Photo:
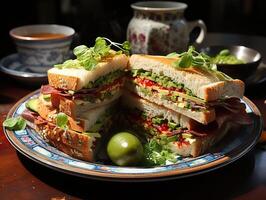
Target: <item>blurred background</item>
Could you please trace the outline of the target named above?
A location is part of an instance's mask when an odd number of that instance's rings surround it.
[[[126,38],[126,28],[133,14],[130,4],[136,2],[132,0],[125,0],[121,1],[115,0],[112,1],[108,0],[28,0],[24,1],[5,1],[5,5],[2,8],[9,11],[7,16],[4,11],[0,13],[0,21],[1,25],[0,34],[1,40],[0,57],[5,56],[16,51],[15,46],[9,36],[9,30],[15,27],[28,24],[47,23],[53,23],[67,25],[73,27],[79,35],[74,41],[73,46],[81,43],[91,45],[97,36],[105,36],[117,41],[124,41]],[[266,36],[266,14],[265,16],[266,1],[262,0],[204,0],[198,1],[184,0],[180,2],[188,3],[188,7],[185,13],[186,20],[202,19],[207,25],[208,32],[237,33],[248,35]],[[195,35],[198,30],[195,30]]]

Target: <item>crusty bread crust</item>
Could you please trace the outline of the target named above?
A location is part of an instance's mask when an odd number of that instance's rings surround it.
[[[93,161],[94,159],[94,150],[93,143],[95,139],[93,137],[70,130],[64,130],[57,127],[51,123],[45,124],[36,124],[28,123],[31,127],[35,129],[38,133],[52,145],[56,148],[65,153],[75,158],[76,158],[87,161]]]
[[[89,71],[90,70],[80,69],[61,69],[53,68],[49,70],[48,71],[48,77],[49,85],[53,86],[53,87],[65,90],[72,90],[74,91],[79,90],[85,87],[90,81],[94,81],[98,79],[98,78],[107,74],[113,71],[120,69],[122,70],[126,68],[128,63],[128,58],[126,55],[122,54],[121,55],[117,55],[107,61],[100,62],[93,70]]]
[[[215,134],[208,135],[207,137],[199,138],[197,139],[195,143],[192,144],[192,146],[190,154],[191,155],[194,157],[200,156],[201,155],[205,152],[211,147],[220,141],[229,131],[232,127],[232,124],[229,122],[227,122],[227,123],[220,127],[219,130],[217,130]]]
[[[214,83],[204,86],[202,86],[202,92],[201,96],[208,101],[216,100],[220,98],[233,97],[235,97],[242,98],[245,88],[244,89],[244,84],[241,80],[235,79],[236,80],[226,81],[222,81]]]
[[[48,104],[44,103],[44,102],[40,96],[39,100],[40,102],[38,105],[38,114],[44,119],[50,122],[55,123],[56,123],[55,117],[58,112],[58,110],[52,106]],[[68,116],[68,125],[70,129],[79,132],[85,132],[86,130],[86,121],[84,120],[79,120],[79,122],[78,122],[72,118],[73,117]]]
[[[48,103],[44,101],[46,100],[43,100],[42,96],[39,96],[38,101],[39,99],[38,108],[38,114],[43,118],[50,121],[54,120],[49,116],[55,115],[53,114],[57,113],[56,107],[55,109],[51,104],[52,103]]]
[[[188,68],[181,70],[176,68],[172,66],[172,63],[178,59],[162,57],[164,56],[157,56],[135,55],[131,55],[129,62],[129,69],[142,69],[153,72],[160,75],[164,75],[169,77],[178,83],[183,83],[187,88],[191,89],[194,94],[199,97],[207,101],[211,101],[219,99],[226,97],[235,97],[242,98],[244,93],[244,83],[240,80],[220,81],[217,77],[212,74],[202,70],[198,68]]]
[[[128,82],[126,84],[126,88],[130,91],[137,94],[139,96],[152,102],[165,107],[193,119],[203,124],[207,124],[215,120],[216,115],[215,114],[215,110],[213,109],[212,108],[203,112],[199,111],[192,111],[188,109],[178,107],[178,105],[170,101],[166,100],[162,100],[156,93],[152,93],[151,95],[147,95],[141,92],[140,88],[138,85],[134,85]]]
[[[82,88],[81,84],[78,77],[69,76],[65,75],[62,75],[50,73],[49,72],[48,70],[48,79],[49,85],[53,86],[53,87],[62,89],[67,90],[77,90]]]
[[[60,99],[59,104],[58,110],[75,119],[77,118],[76,107],[76,105],[74,101],[59,95],[58,99],[59,98]],[[53,103],[53,99],[55,95],[52,95],[51,100]]]

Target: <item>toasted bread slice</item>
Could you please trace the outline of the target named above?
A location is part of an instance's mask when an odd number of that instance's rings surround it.
[[[86,87],[87,86],[89,82],[93,82],[98,79],[98,78],[118,69],[125,69],[127,66],[128,61],[128,57],[126,55],[122,54],[121,55],[117,55],[106,61],[100,62],[93,70],[79,69],[69,68],[63,69],[53,68],[49,70],[48,71],[48,77],[49,85],[59,89],[76,91]]]
[[[108,109],[111,109],[111,107],[115,106],[116,102],[111,102],[111,103],[100,106],[102,107],[98,107],[85,111],[87,112],[82,112],[79,118],[74,118],[70,116],[68,116],[68,125],[70,130],[73,130],[78,132],[82,132],[91,131],[91,130],[100,118],[107,117],[103,115],[105,115]],[[46,101],[40,96],[39,99],[38,110],[38,114],[44,119],[54,124],[56,123],[56,116],[60,111],[54,107],[53,108],[52,104]],[[107,119],[108,118],[104,119],[106,121]]]
[[[122,92],[122,91],[118,90],[111,98],[107,98],[102,101],[92,103],[88,101],[79,100],[75,100],[69,99],[58,94],[51,94],[51,102],[53,107],[58,109],[59,112],[62,112],[73,118],[73,119],[84,118],[85,113],[91,112],[90,111],[90,110],[104,106],[109,104],[113,102],[119,98],[121,96]]]
[[[230,97],[236,97],[240,98],[243,97],[244,91],[244,84],[241,80],[235,79],[225,81],[221,80],[216,76],[206,71],[199,68],[193,67],[182,69],[175,68],[172,64],[179,59],[177,58],[169,58],[162,56],[138,55],[131,55],[129,62],[129,69],[143,69],[147,71],[151,71],[159,75],[163,75],[169,77],[174,81],[178,83],[182,83],[188,88],[198,97],[207,101],[211,101],[223,98]]]
[[[47,123],[40,123],[40,124],[32,122],[27,121],[27,125],[34,129],[45,139],[52,145],[56,148],[65,153],[75,158],[76,158],[87,161],[94,161],[95,147],[96,138],[94,138],[94,137],[71,130],[64,130],[60,128],[55,126],[54,124],[49,122]]]

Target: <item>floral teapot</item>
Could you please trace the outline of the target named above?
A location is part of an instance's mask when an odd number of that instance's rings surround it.
[[[203,40],[206,34],[206,26],[202,20],[197,20],[189,22],[185,20],[183,16],[184,12],[187,7],[187,4],[178,2],[156,1],[146,1],[144,2],[138,2],[131,5],[134,10],[134,15],[129,24],[127,30],[127,40],[131,43],[132,49],[132,53],[138,54],[165,55],[171,52],[181,52],[187,49],[189,41],[189,35],[194,28],[198,26],[201,30],[197,38],[194,42],[194,44],[200,44]]]

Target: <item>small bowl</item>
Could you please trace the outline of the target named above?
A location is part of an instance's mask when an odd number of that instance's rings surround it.
[[[236,78],[241,80],[245,82],[255,73],[262,59],[261,54],[257,51],[253,49],[243,46],[232,46],[218,45],[216,46],[211,46],[203,48],[199,51],[203,52],[212,57],[216,56],[220,51],[224,49],[228,49],[230,53],[231,54],[235,56],[239,59],[244,61],[246,63],[242,64],[217,64],[217,69],[225,73],[233,78]]]

